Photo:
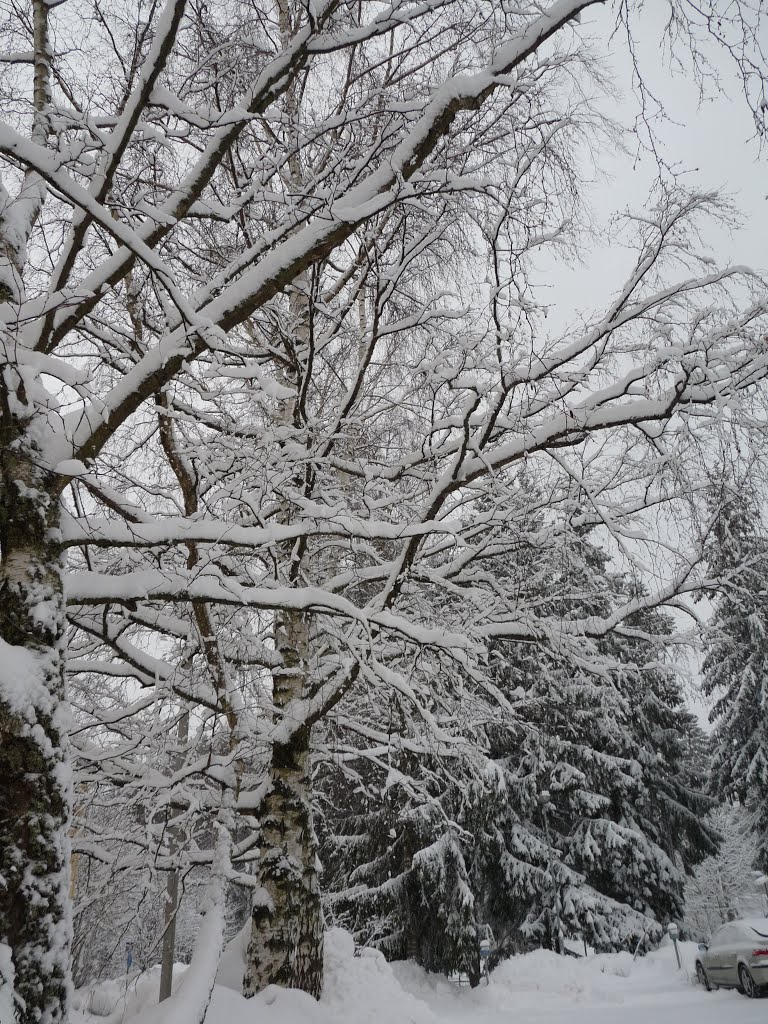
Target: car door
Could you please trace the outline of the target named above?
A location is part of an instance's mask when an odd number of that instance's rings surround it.
[[[725,927],[724,943],[721,948],[720,956],[722,975],[722,984],[736,987],[739,983],[738,970],[738,956],[744,945],[744,939],[742,931],[737,924],[731,924]]]
[[[725,985],[729,983],[725,976],[725,969],[726,947],[730,925],[725,924],[714,932],[709,942],[707,951],[703,958],[705,967],[712,983]]]

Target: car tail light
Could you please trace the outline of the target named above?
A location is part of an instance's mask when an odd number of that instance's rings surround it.
[[[752,957],[768,957],[768,948],[762,948],[758,949],[754,949],[752,952]]]

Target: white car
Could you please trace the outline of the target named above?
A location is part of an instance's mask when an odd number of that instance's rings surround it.
[[[757,998],[768,989],[768,918],[758,918],[728,922],[715,931],[708,944],[699,944],[696,964],[697,979],[709,991],[718,987],[735,987],[751,998]]]

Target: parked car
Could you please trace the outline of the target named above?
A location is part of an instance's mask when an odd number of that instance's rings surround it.
[[[757,998],[768,989],[768,919],[757,918],[728,922],[715,931],[708,944],[699,944],[696,962],[697,979],[709,991],[718,987],[735,987],[751,998]]]

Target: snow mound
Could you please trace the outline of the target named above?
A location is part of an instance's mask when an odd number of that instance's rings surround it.
[[[341,929],[333,928],[325,933],[325,973],[323,997],[319,1003],[303,992],[271,986],[248,1001],[240,994],[248,929],[239,933],[228,943],[223,955],[205,1024],[298,1024],[337,1024],[341,1019],[360,1024],[437,1024],[439,1020],[422,1000],[401,986],[391,966],[378,951],[364,949],[356,957],[353,937]],[[127,1024],[138,1015],[156,1005],[159,993],[159,968],[141,974],[103,982],[78,991],[74,1002],[75,1024]],[[152,1019],[177,1024],[172,999],[164,1013],[152,1015]],[[182,971],[174,971],[174,989]]]
[[[137,970],[116,978],[93,983],[75,991],[72,1003],[76,1022],[78,1012],[86,1020],[106,1024],[122,1024],[158,1003],[160,983],[160,966],[141,972]],[[175,964],[172,987],[175,992],[186,968],[185,964]]]
[[[402,986],[393,968],[379,951],[365,948],[355,957],[353,937],[341,929],[332,928],[325,935],[325,976],[323,997],[320,1004],[327,1013],[328,1024],[337,1024],[341,1019],[359,1024],[390,1024],[393,1020],[401,1024],[437,1024],[437,1018],[423,1000]]]
[[[695,977],[693,970],[696,947],[692,942],[680,945],[684,969],[679,972],[671,944],[635,961],[629,953],[595,954],[582,958],[560,956],[544,949],[513,957],[499,965],[493,973],[489,985],[484,980],[474,991],[439,975],[430,975],[412,963],[394,963],[393,971],[402,988],[427,1004],[440,1020],[485,1021],[526,1021],[572,1018],[587,1021],[600,1009],[612,1014],[624,1013],[617,1007],[632,1008],[650,992],[665,991],[664,1001],[682,999]]]
[[[624,987],[623,980],[630,975],[632,967],[632,956],[628,953],[594,955],[586,959],[563,956],[548,950],[540,949],[523,956],[516,956],[501,964],[493,974],[493,981],[508,1002],[513,993],[536,992],[546,992],[568,997],[573,1003],[623,1003]]]
[[[485,1012],[562,1005],[564,1000],[570,1004],[619,1005],[624,1002],[626,986],[625,981],[633,967],[632,958],[628,953],[592,956],[587,959],[569,958],[544,949],[513,957],[500,964],[492,974],[490,985],[483,981],[477,989],[460,988],[452,981],[439,975],[430,975],[411,963],[394,964],[394,972],[403,989],[433,1006],[440,1006],[447,1012],[450,1005],[458,1001],[468,1009]]]
[[[369,949],[355,951],[353,939],[347,932],[333,928],[325,935],[325,985],[320,1003],[300,991],[271,986],[249,1001],[240,994],[248,930],[238,934],[225,948],[205,1024],[340,1024],[434,1024],[450,1020],[473,1021],[506,1020],[509,1014],[522,1021],[557,1016],[566,1007],[586,1021],[600,1007],[614,1015],[613,1007],[630,1009],[649,992],[664,992],[664,1002],[679,999],[694,978],[695,943],[680,943],[684,969],[679,972],[671,944],[635,961],[629,953],[600,954],[578,959],[540,950],[506,960],[492,974],[491,982],[472,990],[440,975],[429,974],[411,962],[388,964],[380,952]],[[80,990],[75,1001],[74,1024],[131,1024],[138,1016],[155,1024],[189,1024],[188,1011],[171,1001],[158,1008],[159,968],[137,975],[127,976]],[[174,982],[180,981],[184,968],[174,972]]]

